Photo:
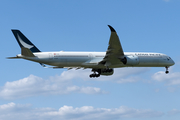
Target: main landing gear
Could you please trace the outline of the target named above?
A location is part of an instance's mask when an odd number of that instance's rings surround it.
[[[101,74],[96,74],[95,72],[89,76],[90,78],[95,77],[99,77],[100,75]]]
[[[165,66],[166,70],[165,73],[168,74],[169,73],[168,68],[170,68],[166,66],[166,68]]]
[[[101,71],[101,69],[92,69],[92,73],[93,71],[94,73],[89,75],[90,79],[91,78],[94,77],[92,78],[96,77],[100,77]]]
[[[113,69],[105,68],[107,69],[92,69],[92,73],[93,71],[94,73],[88,76],[91,78],[94,77],[92,78],[96,77],[100,77],[100,75],[112,75],[113,73]]]

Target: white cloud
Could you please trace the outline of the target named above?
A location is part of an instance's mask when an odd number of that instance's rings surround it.
[[[10,82],[6,82],[4,86],[0,87],[0,98],[7,99],[14,99],[26,97],[41,95],[63,94],[67,94],[75,92],[75,93],[94,94],[101,94],[108,93],[96,87],[82,86],[73,85],[73,81],[81,79],[85,80],[94,81],[112,81],[118,83],[127,83],[136,82],[142,79],[137,76],[140,74],[150,69],[148,68],[121,68],[119,69],[115,69],[115,71],[114,75],[110,76],[102,76],[99,78],[89,78],[89,74],[91,74],[90,70],[73,70],[65,71],[60,75],[53,76],[46,80],[40,77],[32,75],[22,79]]]
[[[172,109],[172,110],[168,112],[168,115],[175,115],[180,114],[180,110],[176,109]]]
[[[147,72],[149,69],[150,68],[146,68],[140,67],[142,68],[133,67],[129,67],[127,68],[122,68],[114,69],[114,74],[110,76],[104,76],[102,75],[98,78],[89,78],[89,76],[91,73],[91,71],[89,70],[73,70],[65,71],[62,73],[62,77],[63,75],[64,79],[69,79],[67,80],[78,78],[79,80],[79,78],[84,80],[88,80],[105,81],[111,81],[119,83],[123,83],[136,82],[142,79],[139,77],[138,76],[139,74]]]
[[[83,87],[85,86],[80,87],[72,84],[71,81],[67,80],[67,79],[62,77],[62,75],[53,77],[49,77],[51,78],[47,80],[45,80],[39,77],[32,75],[31,75],[27,77],[16,81],[10,82],[6,82],[5,85],[1,87],[0,92],[0,98],[7,99],[14,99],[19,98],[33,96],[37,95],[41,95],[60,94],[66,94],[74,92],[78,93],[93,94],[101,94],[105,92],[100,89],[101,88],[93,87]]]
[[[71,106],[66,106],[66,105],[62,107],[58,110],[51,108],[33,108],[29,105],[24,104],[26,105],[11,103],[7,103],[9,104],[0,105],[0,118],[4,120],[27,120],[32,119],[55,120],[60,120],[58,119],[65,120],[90,120],[94,119],[103,120],[117,119],[126,118],[145,118],[160,117],[164,114],[162,112],[144,109],[136,109],[123,106],[122,106],[118,108],[110,108],[112,109],[104,108],[95,108],[91,106],[75,107],[77,108],[75,108]],[[7,112],[2,112],[5,111]]]
[[[151,77],[155,80],[161,82],[166,82],[168,86],[169,85],[179,85],[180,83],[180,72],[176,72],[167,74],[164,73],[164,71],[160,71],[156,73]]]
[[[145,68],[141,67],[143,68],[131,67],[127,67],[129,68],[119,68],[114,70],[114,74],[113,75],[108,77],[109,76],[102,76],[96,80],[104,81],[104,80],[117,82],[118,83],[129,83],[136,82],[142,79],[139,77],[139,73],[140,74],[147,72],[149,69],[150,68]]]

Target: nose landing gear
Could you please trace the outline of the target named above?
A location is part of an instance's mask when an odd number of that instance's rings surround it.
[[[169,73],[168,68],[170,68],[166,66],[166,68],[165,66],[166,70],[165,73],[168,74]]]

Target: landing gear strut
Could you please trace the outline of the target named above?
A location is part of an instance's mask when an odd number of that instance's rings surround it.
[[[165,67],[166,69],[165,73],[168,74],[169,73],[168,68],[167,66]]]

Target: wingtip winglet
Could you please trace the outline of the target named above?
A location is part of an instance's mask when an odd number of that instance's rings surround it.
[[[111,32],[116,32],[114,28],[112,26],[108,25],[109,29],[110,27]]]

